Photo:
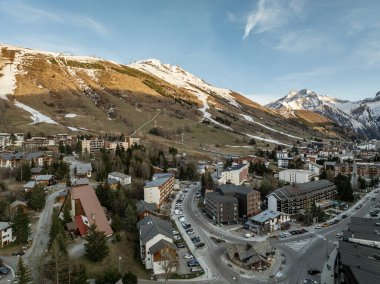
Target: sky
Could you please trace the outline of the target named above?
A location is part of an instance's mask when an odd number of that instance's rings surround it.
[[[358,100],[374,96],[380,89],[380,23],[378,16],[380,1],[374,0],[359,1],[355,0],[251,0],[141,0],[137,1],[121,0],[76,0],[54,1],[30,0],[0,0],[0,42],[25,47],[82,55],[92,55],[126,64],[138,60],[157,58],[162,62],[177,65],[216,86],[232,89],[260,103],[264,104],[284,96],[291,90],[310,89],[322,95],[327,95],[343,99]]]

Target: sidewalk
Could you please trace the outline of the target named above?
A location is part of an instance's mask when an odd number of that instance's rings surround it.
[[[334,284],[334,265],[337,255],[337,248],[334,248],[332,252],[330,253],[329,258],[325,265],[324,264],[323,270],[321,274],[321,284]],[[330,268],[329,270],[327,266],[331,267]]]

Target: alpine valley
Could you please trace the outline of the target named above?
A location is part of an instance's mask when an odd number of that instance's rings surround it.
[[[353,127],[358,132],[369,130],[370,137],[376,137],[378,133],[378,114],[380,110],[377,106],[380,98],[370,99],[354,103],[321,96],[309,91],[292,92],[283,99],[264,107],[231,90],[215,87],[177,66],[163,63],[156,59],[144,60],[125,65],[91,56],[77,56],[17,47],[9,45],[0,45],[0,131],[5,132],[62,133],[80,134],[91,133],[122,133],[129,135],[137,133],[155,142],[164,144],[181,143],[190,149],[201,149],[202,145],[243,148],[248,147],[253,138],[259,145],[275,144],[294,145],[297,141],[306,140],[315,137],[337,139],[356,136],[349,128]],[[329,120],[317,114],[328,116]],[[314,119],[309,119],[312,112]]]

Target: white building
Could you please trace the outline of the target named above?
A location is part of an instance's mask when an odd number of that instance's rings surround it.
[[[318,164],[314,162],[309,162],[308,165],[308,170],[313,172],[316,176],[319,176],[321,171],[323,168],[323,166]]]
[[[311,180],[314,176],[314,172],[310,171],[311,170],[292,169],[289,169],[279,172],[279,180],[282,181],[292,183],[290,184],[303,183],[310,182]]]
[[[157,217],[150,215],[139,221],[137,225],[139,230],[140,248],[141,258],[145,268],[153,270],[153,274],[160,274],[164,273],[164,263],[163,254],[168,253],[175,259],[177,258],[176,247],[174,243],[173,229],[171,223],[163,220]]]
[[[10,243],[13,242],[12,227],[12,225],[8,222],[0,222],[0,240],[1,248]]]
[[[249,228],[257,233],[266,232],[272,232],[281,228],[281,224],[285,223],[290,221],[290,215],[287,214],[282,212],[269,210],[266,210],[252,217],[246,222],[245,227]]]
[[[112,179],[111,178],[116,180],[122,185],[127,185],[131,184],[131,176],[117,172],[113,172],[108,174],[108,179]]]
[[[222,171],[221,174],[221,182],[225,184],[228,183],[237,185],[241,185],[243,182],[247,180],[248,176],[248,172],[249,164],[239,164],[241,165],[236,165]]]
[[[97,139],[91,139],[89,140],[85,138],[81,142],[82,149],[82,153],[85,153],[87,150],[87,153],[91,154],[95,152],[100,150],[100,149],[104,148],[104,141],[105,140],[96,138]]]
[[[174,175],[170,174],[156,174],[152,177],[155,178],[144,186],[144,201],[148,203],[156,203],[156,204],[158,208],[162,205],[164,201],[170,194],[173,191],[174,187]]]
[[[287,168],[289,164],[289,160],[290,161],[294,159],[290,157],[285,157],[283,158],[277,159],[277,161],[278,167],[283,168]]]

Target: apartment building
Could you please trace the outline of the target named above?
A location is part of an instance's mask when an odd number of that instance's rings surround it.
[[[244,186],[239,186],[231,184],[227,184],[225,185],[221,185],[219,191],[222,195],[227,196],[232,196],[238,199],[238,213],[239,217],[243,218],[247,218],[254,215],[258,214],[261,210],[260,211],[261,205],[261,196],[260,192],[248,187]]]
[[[310,182],[311,180],[314,176],[314,172],[308,170],[296,169],[289,169],[279,172],[279,180],[285,182],[291,183],[292,184],[299,183],[303,183]]]
[[[174,175],[172,174],[156,174],[153,176],[153,180],[145,184],[144,189],[144,201],[150,203],[154,203],[156,204],[158,208],[163,204],[164,200],[168,198],[174,188]]]
[[[331,200],[335,197],[336,193],[336,186],[331,182],[327,180],[319,180],[305,183],[288,185],[278,189],[274,191],[267,196],[268,204],[268,209],[274,211],[278,211],[283,212],[289,214],[295,214],[311,205],[314,202],[321,202],[327,200]]]
[[[205,209],[208,215],[218,224],[223,223],[232,224],[238,222],[238,210],[239,202],[236,197],[227,195],[223,195],[218,192],[210,192],[205,194]]]
[[[92,139],[88,139],[84,138],[81,142],[82,148],[82,153],[86,153],[92,154],[100,150],[100,149],[104,148],[105,143],[103,139],[97,139],[99,138]]]
[[[281,229],[281,225],[285,223],[290,221],[290,215],[282,212],[269,210],[265,210],[257,215],[252,217],[245,223],[244,227],[249,229],[253,231],[258,234],[262,233],[263,232],[272,232],[276,230]]]
[[[108,174],[108,179],[114,179],[122,185],[127,185],[131,184],[131,176],[121,173],[117,172],[113,172]]]
[[[12,242],[13,242],[12,227],[11,223],[7,222],[0,222],[0,247],[2,248],[6,245]]]
[[[231,184],[240,185],[245,181],[248,179],[248,172],[249,164],[240,164],[231,167],[222,171],[221,174],[222,183],[226,184],[230,183]]]

